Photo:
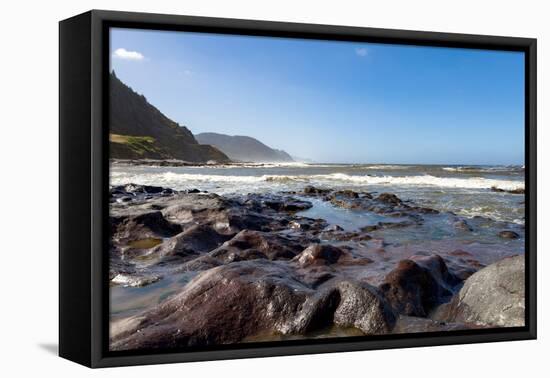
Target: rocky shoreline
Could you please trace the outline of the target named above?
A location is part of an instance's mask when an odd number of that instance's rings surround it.
[[[130,184],[111,188],[111,226],[110,277],[112,289],[123,287],[142,290],[177,277],[177,286],[159,300],[123,316],[111,316],[110,349],[117,350],[184,347],[296,338],[442,331],[474,328],[519,326],[524,324],[524,259],[521,251],[475,244],[470,250],[456,248],[452,243],[436,248],[426,244],[415,247],[392,242],[388,235],[401,232],[420,232],[432,222],[444,222],[454,234],[472,235],[489,224],[499,230],[495,237],[504,243],[522,236],[522,230],[479,217],[468,219],[402,200],[394,194],[360,192],[307,186],[300,192],[223,196],[198,190],[176,191],[166,188]],[[324,219],[304,216],[316,201],[360,214],[373,214],[378,221],[353,230],[343,228]]]
[[[233,167],[249,166],[260,167],[269,166],[277,163],[258,162],[226,161],[221,161],[212,160],[205,162],[197,162],[174,159],[131,159],[113,158],[109,160],[111,165],[147,166],[154,167],[214,167],[219,166],[228,167],[235,166]],[[288,164],[292,164],[294,162],[285,162]]]

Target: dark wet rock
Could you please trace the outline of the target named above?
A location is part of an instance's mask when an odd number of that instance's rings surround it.
[[[365,233],[353,233],[351,239],[352,241],[356,241],[358,242],[363,241],[367,241],[372,239],[373,238],[369,235]]]
[[[152,348],[165,348],[212,345],[238,342],[247,337],[266,332],[285,334],[300,334],[332,323],[344,327],[355,327],[367,334],[388,333],[393,327],[396,317],[373,286],[343,281],[318,292],[299,281],[288,267],[264,260],[257,260],[230,264],[207,270],[196,277],[184,287],[180,293],[162,303],[157,307],[142,314],[116,322],[111,327],[111,350],[122,350]]]
[[[284,226],[273,210],[265,211],[261,206],[256,209],[243,202],[231,199],[225,198],[215,194],[208,194],[199,193],[193,194],[180,195],[171,199],[163,210],[163,214],[169,219],[177,223],[186,224],[191,223],[209,225],[219,232],[227,234],[234,234],[245,229],[264,231],[282,229]]]
[[[186,263],[202,254],[218,249],[213,257],[217,262],[198,260],[193,264],[204,268],[234,261],[265,258],[270,259],[291,259],[310,244],[319,241],[317,236],[328,224],[322,219],[314,219],[295,215],[294,210],[310,208],[310,202],[298,200],[292,197],[254,194],[241,197],[229,198],[207,193],[191,191],[176,193],[168,198],[157,196],[145,202],[127,204],[112,204],[111,221],[115,248],[129,261],[134,258],[136,264],[148,264]],[[155,238],[168,239],[153,250],[146,251],[128,247],[128,243],[139,238]],[[241,231],[245,231],[229,243],[222,248],[222,244],[232,238]]]
[[[168,192],[172,192],[172,189],[155,186],[142,185],[134,184],[130,183],[125,185],[114,187],[110,190],[113,192],[122,191],[126,193],[137,194],[146,193],[151,194],[155,194],[163,192],[163,191]]]
[[[276,260],[281,259],[285,260],[292,259],[304,249],[308,241],[289,236],[249,230],[244,230],[239,233],[216,249],[210,252],[210,256],[226,263],[236,261],[259,259],[263,259]]]
[[[112,281],[116,276],[120,275],[119,280],[123,277],[130,277],[134,275],[138,275],[138,273],[133,265],[129,263],[122,259],[123,251],[119,248],[115,247],[111,247],[110,252],[109,275],[109,281],[113,284],[117,284],[112,282]]]
[[[336,224],[335,224],[327,226],[323,230],[323,232],[334,232],[343,231],[344,229],[340,226]]]
[[[335,206],[340,207],[346,209],[354,210],[355,209],[361,209],[364,203],[355,199],[350,200],[348,196],[343,198],[335,196],[331,196],[333,197],[330,197],[330,202]]]
[[[161,196],[169,196],[177,193],[173,189],[156,186],[140,185],[131,183],[124,185],[114,186],[110,188],[110,192],[111,202],[117,202],[122,203],[134,201],[142,201]]]
[[[371,193],[361,193],[350,190],[341,190],[333,191],[319,190],[313,187],[306,187],[304,194],[311,196],[316,196],[324,201],[328,201],[335,206],[355,211],[366,211],[391,217],[402,218],[408,222],[407,225],[420,224],[423,220],[423,215],[428,214],[439,214],[438,210],[415,205],[410,201],[403,201],[393,193],[383,193],[374,198]]]
[[[409,258],[428,271],[431,275],[438,283],[442,287],[450,291],[452,291],[456,286],[462,282],[462,280],[449,270],[445,260],[440,255],[434,254],[427,254],[423,255],[414,255]]]
[[[451,322],[470,323],[489,326],[508,327],[525,326],[525,260],[523,254],[512,257],[505,258],[480,270],[467,279],[458,294],[450,302],[439,307],[433,315],[433,319]]]
[[[499,232],[498,236],[505,239],[516,239],[520,237],[521,236],[517,233],[513,231],[509,230],[506,230]]]
[[[335,264],[340,258],[344,253],[341,249],[327,244],[313,244],[308,247],[293,259],[301,266],[304,267],[312,265],[328,265]]]
[[[306,186],[303,191],[306,194],[327,194],[331,192],[333,190],[329,189],[317,188],[313,186]]]
[[[509,190],[502,189],[494,186],[492,188],[491,186],[491,191],[496,192],[506,193],[513,194],[525,194],[525,190],[524,188],[520,188]]]
[[[400,314],[425,317],[431,309],[449,299],[453,293],[451,289],[461,281],[449,272],[445,263],[439,255],[432,255],[430,256],[420,256],[413,258],[400,261],[395,269],[388,273],[380,287],[385,296],[390,303]]]
[[[311,292],[308,287],[292,279],[292,273],[286,268],[258,261],[235,263],[207,270],[194,279],[177,295],[151,311],[129,323],[130,327],[117,329],[112,338],[112,349],[161,348],[219,344],[236,342],[264,330],[280,331],[285,328],[285,322],[296,314]]]
[[[332,287],[325,290],[319,290],[312,295],[306,298],[300,309],[295,315],[292,321],[288,322],[284,330],[287,334],[299,334],[313,331],[317,329],[324,328],[334,323],[335,313],[341,301],[340,291],[336,288]],[[317,283],[314,287],[318,287]]]
[[[412,210],[418,213],[423,214],[439,214],[440,212],[438,210],[426,207],[413,207]]]
[[[206,255],[202,255],[186,262],[180,266],[175,270],[180,272],[195,271],[199,272],[202,271],[217,267],[218,266],[223,265],[223,262],[207,254]]]
[[[453,227],[456,229],[464,231],[469,231],[469,232],[473,231],[473,228],[469,225],[467,221],[462,219],[460,219],[453,222]]]
[[[354,327],[359,329],[366,334],[374,334],[387,333],[393,328],[395,321],[395,316],[392,310],[375,288],[369,285],[344,281],[337,286],[340,296],[340,303],[334,314],[334,324],[343,327]]]
[[[452,273],[455,276],[461,281],[465,280],[480,269],[486,266],[476,259],[472,253],[459,249],[457,249],[448,253],[446,257],[446,263],[449,269]]]
[[[392,310],[374,287],[367,284],[345,281],[340,281],[310,297],[305,301],[299,314],[289,325],[287,331],[291,333],[302,333],[325,327],[332,324],[345,328],[355,328],[360,330],[365,334],[382,334],[390,332],[395,323],[396,317]]]
[[[310,287],[316,290],[320,286],[333,279],[336,278],[335,273],[330,271],[329,269],[323,266],[321,266],[318,268],[308,269],[307,271],[303,271],[302,274],[298,273],[299,280]]]
[[[478,267],[476,268],[467,265],[471,265],[477,261],[477,260],[471,262],[467,262],[463,265],[454,269],[453,270],[453,274],[458,278],[463,281],[470,277],[473,274],[483,267],[483,265],[478,262],[477,263]]]
[[[208,252],[216,248],[229,239],[231,236],[219,233],[210,226],[202,225],[196,225],[171,238],[153,249],[149,254],[151,256],[167,258],[170,257],[176,257],[180,258]]]
[[[287,199],[267,199],[262,202],[269,208],[277,211],[292,212],[304,211],[312,207],[311,202],[307,201],[298,200],[293,198]]]
[[[110,217],[111,231],[114,239],[130,241],[146,238],[159,238],[170,237],[181,232],[181,226],[168,221],[160,211],[144,211],[128,214],[112,212]]]
[[[322,219],[316,219],[305,217],[299,217],[297,216],[292,219],[294,220],[289,221],[288,226],[289,228],[294,230],[309,231],[313,234],[320,232],[327,227],[327,222]]]
[[[377,198],[378,201],[383,202],[390,203],[388,204],[398,205],[402,203],[402,200],[398,198],[395,194],[387,193],[381,193]]]
[[[381,226],[377,224],[373,225],[368,225],[360,228],[360,231],[365,232],[370,232],[378,230],[382,227]]]
[[[507,192],[503,189],[499,188],[495,186],[492,186],[491,189],[491,191],[496,192]]]
[[[337,190],[339,191],[335,191],[333,195],[336,196],[340,196],[352,198],[359,198],[360,196],[360,194],[359,193],[352,190]],[[367,194],[368,196],[368,193]]]
[[[353,241],[358,242],[371,240],[373,238],[368,234],[361,231],[357,232],[337,231],[324,231],[319,234],[319,238],[323,240],[332,241]]]

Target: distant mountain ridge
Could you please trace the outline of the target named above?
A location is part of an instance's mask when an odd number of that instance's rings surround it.
[[[148,102],[144,96],[137,93],[117,78],[113,71],[110,76],[110,157],[124,159],[176,159],[191,162],[206,162],[210,161],[229,162],[228,156],[213,146],[199,144],[189,129],[171,120],[163,114],[155,107]]]
[[[294,162],[293,158],[283,150],[274,149],[254,138],[246,136],[233,136],[217,133],[207,132],[205,133],[200,133],[195,136],[199,143],[204,144],[208,144],[214,146],[223,152],[231,159],[235,161],[248,162]]]

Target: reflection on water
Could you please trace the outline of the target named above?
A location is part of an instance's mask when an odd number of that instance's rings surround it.
[[[266,333],[262,333],[245,338],[242,342],[262,342],[277,341],[294,340],[307,339],[330,338],[338,338],[347,337],[364,336],[365,334],[359,329],[352,327],[341,327],[334,325],[330,325],[330,326],[318,329],[301,335],[295,334]]]
[[[372,212],[360,211],[354,211],[338,207],[336,207],[329,202],[314,198],[304,197],[302,199],[312,203],[314,207],[298,213],[298,215],[315,219],[320,218],[325,220],[332,225],[338,225],[347,231],[355,231],[363,227],[376,224],[379,222],[399,222],[405,220],[404,218],[383,216]]]
[[[178,292],[198,273],[196,272],[184,272],[165,277],[152,284],[143,287],[117,286],[110,287],[110,302],[111,320],[132,315],[140,311],[157,304]]]
[[[163,241],[162,239],[154,238],[144,238],[146,239],[141,239],[133,241],[130,241],[128,244],[129,247],[139,249],[147,249],[152,248],[162,243]]]

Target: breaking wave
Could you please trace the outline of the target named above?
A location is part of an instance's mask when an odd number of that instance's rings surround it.
[[[457,166],[455,167],[443,167],[442,170],[449,172],[472,173],[493,173],[514,172],[521,172],[524,170],[524,166],[493,166],[489,167],[473,166]]]
[[[351,175],[340,173],[309,175],[265,175],[261,176],[245,175],[215,175],[167,172],[151,173],[131,173],[113,172],[111,176],[113,184],[133,182],[142,184],[168,186],[176,189],[193,185],[205,184],[225,186],[224,184],[234,186],[239,184],[257,186],[279,184],[301,183],[314,185],[339,186],[343,184],[352,184],[358,186],[378,185],[420,187],[460,188],[467,189],[490,189],[494,187],[505,190],[524,189],[524,182],[516,180],[492,179],[480,177],[457,178],[451,177],[440,177],[429,175],[395,176]]]
[[[411,168],[411,166],[403,165],[368,165],[370,166],[366,166],[365,169],[372,170],[405,170]]]

